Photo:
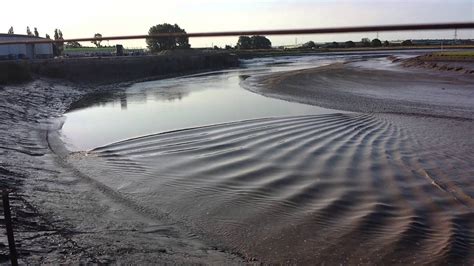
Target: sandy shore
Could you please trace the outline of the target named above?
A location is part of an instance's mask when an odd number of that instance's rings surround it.
[[[320,106],[325,108],[371,114],[390,121],[395,124],[410,131],[412,135],[412,140],[419,144],[413,152],[419,161],[429,162],[437,164],[448,174],[453,170],[446,161],[460,159],[471,163],[474,159],[474,141],[471,135],[474,130],[474,77],[469,73],[464,73],[441,72],[434,70],[404,68],[397,66],[387,69],[377,69],[366,67],[358,63],[339,63],[323,67],[272,74],[250,78],[242,83],[244,87],[256,93],[285,100]],[[474,188],[467,182],[462,189],[457,185],[442,185],[469,208],[474,209]],[[472,166],[462,170],[465,180],[470,180],[469,175],[473,170]],[[431,157],[430,153],[439,153],[444,155]],[[430,170],[430,166],[422,166]]]
[[[434,71],[452,72],[453,73],[474,75],[474,57],[470,56],[449,56],[449,51],[448,54],[445,56],[437,54],[428,54],[411,58],[403,59],[393,56],[389,58],[394,62],[400,63],[401,66],[408,68],[417,68],[426,69]]]
[[[243,84],[248,89],[261,94],[286,100],[318,105],[326,108],[368,113],[388,113],[469,119],[474,119],[474,110],[471,105],[474,97],[474,79],[471,75],[455,74],[442,74],[434,72],[426,72],[400,69],[396,71],[371,69],[341,63],[319,68],[293,71],[260,77],[251,78]]]

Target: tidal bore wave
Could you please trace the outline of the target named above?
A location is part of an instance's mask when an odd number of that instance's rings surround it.
[[[470,159],[433,153],[420,158],[416,142],[405,128],[383,116],[364,114],[330,114],[324,115],[256,119],[175,131],[145,136],[115,143],[94,149],[83,156],[72,156],[69,160],[75,167],[147,213],[167,217],[182,224],[201,237],[249,257],[253,257],[269,263],[295,262],[380,263],[468,263],[474,260],[474,222],[473,185],[467,182],[473,171]],[[431,161],[438,162],[427,169],[426,165]],[[457,179],[451,178],[452,168]]]

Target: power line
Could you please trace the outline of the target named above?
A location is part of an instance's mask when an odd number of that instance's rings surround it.
[[[388,25],[380,26],[369,26],[347,27],[323,28],[295,29],[259,30],[257,31],[236,31],[214,32],[180,33],[165,33],[150,35],[139,35],[117,36],[113,36],[97,38],[78,38],[59,40],[39,39],[0,41],[0,44],[29,44],[52,43],[95,41],[112,40],[121,40],[142,39],[151,38],[174,37],[181,37],[185,36],[190,38],[209,37],[241,36],[244,35],[292,35],[315,34],[342,33],[373,32],[402,31],[436,30],[461,29],[474,29],[474,22],[463,22],[461,23],[445,23],[423,24]]]

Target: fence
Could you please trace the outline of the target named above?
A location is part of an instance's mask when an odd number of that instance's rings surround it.
[[[178,33],[165,33],[150,35],[108,36],[110,37],[62,39],[55,40],[38,38],[38,39],[0,41],[0,45],[13,44],[30,44],[53,43],[78,42],[91,41],[125,40],[170,37],[183,37],[183,36],[191,38],[204,37],[220,37],[231,36],[254,35],[293,35],[316,34],[343,33],[374,32],[403,31],[437,30],[462,29],[474,29],[474,22],[457,22],[455,23],[443,23],[421,24],[390,25],[378,26],[337,27],[335,28],[319,28],[297,29],[260,30],[256,31],[237,31],[215,32]]]

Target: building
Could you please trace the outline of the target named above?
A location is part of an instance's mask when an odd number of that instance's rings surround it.
[[[15,59],[32,59],[49,58],[53,57],[53,47],[51,43],[46,43],[44,44],[0,44],[0,60]],[[34,36],[11,34],[0,34],[0,42],[5,41],[30,40],[44,39],[39,37]]]

